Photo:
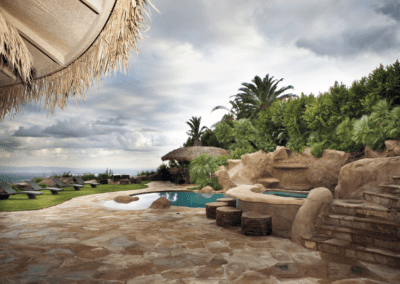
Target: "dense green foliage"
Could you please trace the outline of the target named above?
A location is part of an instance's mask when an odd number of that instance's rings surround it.
[[[91,180],[96,179],[95,175],[90,173],[85,173],[82,175],[82,179],[83,181],[87,181]]]
[[[192,159],[189,166],[189,167],[191,182],[194,183],[198,184],[203,182],[208,178],[218,169],[217,158],[211,155],[199,155]]]
[[[167,165],[161,164],[157,170],[157,180],[164,181],[170,181],[172,177],[169,171],[169,167]]]
[[[147,176],[151,175],[156,174],[156,171],[143,171],[139,173],[138,172],[137,176],[142,176],[143,175]]]
[[[34,178],[33,181],[38,184],[40,182],[44,180],[44,178]]]
[[[203,133],[200,140],[201,140],[202,146],[208,146],[222,148],[221,146],[223,146],[219,142],[213,130],[208,130],[204,133]]]
[[[98,182],[101,179],[111,179],[112,174],[113,176],[113,171],[111,170],[112,169],[108,170],[108,167],[104,173],[102,173],[98,174],[97,178],[96,178]]]

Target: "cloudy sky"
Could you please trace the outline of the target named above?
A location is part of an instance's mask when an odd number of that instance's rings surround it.
[[[400,0],[302,0],[269,1],[257,0],[194,0],[152,0],[161,14],[151,10],[150,28],[139,43],[140,51],[138,57],[134,51],[130,59],[130,68],[125,78],[122,73],[104,78],[98,89],[97,82],[87,93],[85,102],[78,100],[78,110],[72,98],[64,110],[57,109],[52,117],[42,106],[26,105],[20,113],[11,118],[7,116],[0,124],[0,167],[29,167],[42,166],[98,169],[100,173],[107,168],[118,169],[156,169],[162,162],[160,157],[186,143],[189,126],[185,123],[193,116],[202,117],[201,126],[209,127],[220,119],[228,111],[222,110],[211,112],[214,106],[223,105],[229,107],[230,96],[237,94],[242,83],[251,81],[257,75],[262,78],[268,74],[278,80],[283,78],[278,87],[290,85],[295,87],[290,92],[298,95],[325,92],[337,81],[350,86],[353,81],[367,75],[381,64],[385,66],[393,64],[400,53]]]

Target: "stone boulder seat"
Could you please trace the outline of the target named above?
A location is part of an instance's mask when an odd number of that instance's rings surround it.
[[[83,177],[78,176],[74,176],[73,178],[76,183],[80,185],[83,185],[84,187],[85,183],[82,178]],[[101,184],[99,183],[87,183],[90,184],[92,188],[96,188],[98,184],[99,185]]]
[[[61,188],[53,188],[51,187],[47,188],[43,188],[37,184],[33,181],[25,181],[29,186],[29,187],[35,191],[48,190],[50,190],[53,195],[58,194],[59,191],[63,191],[63,189]]]
[[[75,190],[81,190],[79,189],[85,186],[79,184],[75,184],[67,185],[63,183],[60,179],[56,178],[52,177],[54,178],[52,178],[55,183],[57,187],[61,188],[68,187],[74,187]]]
[[[36,195],[40,195],[44,194],[42,192],[30,191],[24,191],[18,192],[13,189],[10,184],[9,184],[5,182],[0,182],[0,200],[8,199],[10,195],[21,194],[27,194],[29,199],[36,199]]]

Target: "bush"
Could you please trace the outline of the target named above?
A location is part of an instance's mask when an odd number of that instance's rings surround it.
[[[202,183],[205,180],[213,173],[218,170],[217,158],[211,155],[207,155],[205,154],[203,155],[199,155],[195,157],[195,158],[191,160],[189,168],[190,173],[191,181],[192,182],[196,184]]]
[[[212,179],[208,178],[200,181],[197,185],[196,189],[202,189],[204,187],[208,186],[212,187],[215,191],[222,189],[222,187],[218,182],[218,177],[213,177]]]
[[[71,171],[67,172],[64,172],[62,175],[62,177],[72,177]]]
[[[170,181],[172,179],[171,174],[170,175],[169,169],[166,165],[162,164],[162,166],[161,164],[157,170],[157,180],[166,181]]]
[[[246,147],[237,148],[229,152],[231,153],[228,159],[241,159],[242,154],[243,155],[253,153],[258,151],[251,146],[247,146],[249,147],[244,148]]]
[[[97,180],[103,179],[107,179],[111,178],[108,174],[102,173],[100,174],[98,174]]]
[[[151,175],[156,174],[156,171],[143,171],[139,173],[138,172],[137,176],[142,176],[143,175],[147,176]]]
[[[44,184],[39,184],[39,186],[43,187],[41,188],[46,188],[49,186],[47,184],[43,183]]]
[[[34,178],[34,180],[33,178],[34,182],[38,184],[40,182],[44,180],[44,178]]]
[[[96,179],[95,175],[90,173],[84,173],[82,177],[82,180],[85,181]]]

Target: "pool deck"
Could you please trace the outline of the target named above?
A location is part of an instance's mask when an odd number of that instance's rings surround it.
[[[55,206],[38,210],[11,212],[0,212],[0,283],[94,283],[98,284],[171,283],[198,284],[205,283],[216,284],[235,283],[299,284],[318,283],[351,284],[400,283],[400,272],[389,267],[355,260],[308,249],[293,243],[289,240],[275,236],[253,237],[242,235],[239,227],[217,227],[215,220],[205,218],[205,208],[171,207],[167,209],[123,210],[109,209],[96,204],[100,201],[110,200],[117,196],[158,191],[172,191],[183,190],[194,185],[175,185],[163,182],[152,182],[147,189],[106,193],[78,197]]]

